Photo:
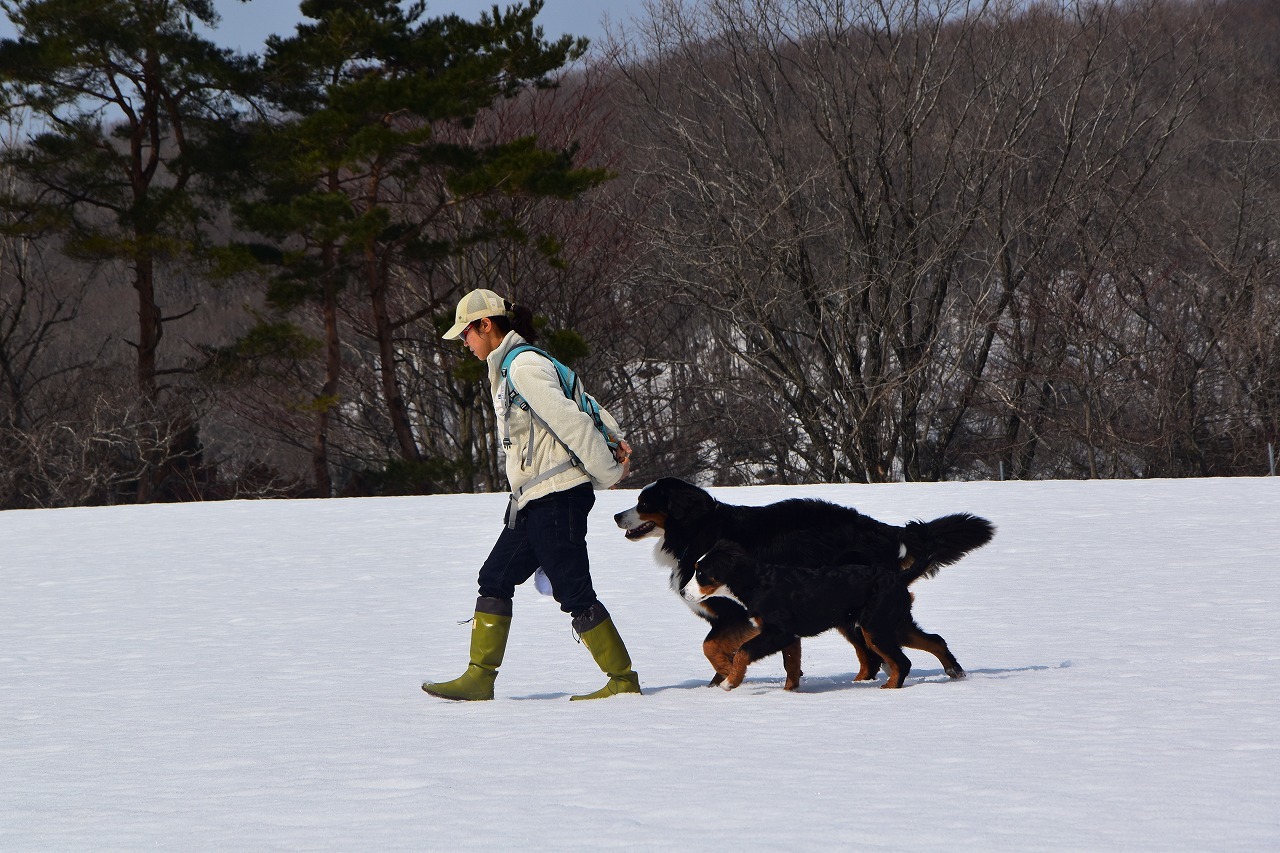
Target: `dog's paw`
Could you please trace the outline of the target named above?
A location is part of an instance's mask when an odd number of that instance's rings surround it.
[[[728,680],[723,680],[718,686],[727,692],[733,690],[737,686]]]

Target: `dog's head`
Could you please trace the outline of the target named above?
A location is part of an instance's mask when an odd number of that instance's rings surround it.
[[[750,559],[745,550],[735,543],[725,540],[718,540],[714,547],[695,562],[693,576],[681,591],[682,596],[692,602],[702,601],[711,597],[720,596],[738,600],[730,589],[733,578],[740,567]]]
[[[624,529],[627,540],[635,540],[664,535],[670,526],[694,524],[714,508],[715,500],[704,490],[677,478],[668,477],[658,480],[641,490],[635,507],[615,514],[614,519],[619,528]]]

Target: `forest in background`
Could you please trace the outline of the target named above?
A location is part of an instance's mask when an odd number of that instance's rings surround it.
[[[262,56],[241,56],[198,37],[195,22],[217,25],[209,0],[0,0],[19,37],[0,44],[4,129],[0,162],[0,508],[258,497],[500,491],[506,487],[483,368],[458,343],[439,340],[462,293],[485,286],[536,309],[547,348],[574,367],[624,427],[638,457],[633,486],[666,474],[714,484],[1265,475],[1280,428],[1280,9],[1265,0],[1048,0],[661,0],[599,44],[542,37],[538,1],[499,8],[475,21],[429,16],[423,4],[305,0],[298,30],[269,38]]]

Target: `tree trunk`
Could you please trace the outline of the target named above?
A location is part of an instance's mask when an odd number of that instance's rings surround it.
[[[138,331],[136,372],[140,401],[151,413],[148,423],[140,425],[141,429],[152,428],[153,436],[140,435],[139,449],[143,455],[140,475],[137,484],[136,500],[138,504],[150,502],[157,486],[162,479],[165,451],[159,443],[159,437],[163,432],[155,419],[159,413],[156,405],[158,396],[157,377],[157,352],[163,332],[162,316],[155,297],[154,259],[148,254],[144,254],[136,261],[134,286],[138,297]]]
[[[328,437],[332,409],[338,402],[341,377],[341,346],[338,323],[338,290],[334,277],[334,247],[328,244],[322,251],[323,265],[326,272],[323,286],[322,309],[324,331],[325,377],[320,396],[312,449],[312,465],[316,496],[324,498],[331,497],[333,493],[328,454]]]
[[[421,455],[414,437],[412,426],[396,372],[396,353],[394,339],[394,326],[390,318],[386,297],[387,287],[380,257],[373,246],[369,246],[366,251],[365,261],[374,331],[378,347],[381,385],[386,411],[396,438],[401,458],[410,462],[421,462]]]

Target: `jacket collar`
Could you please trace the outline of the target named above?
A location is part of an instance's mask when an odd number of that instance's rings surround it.
[[[491,386],[496,387],[500,380],[500,373],[503,360],[509,351],[516,346],[527,343],[526,339],[513,330],[506,334],[501,344],[487,356],[486,360]]]

